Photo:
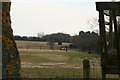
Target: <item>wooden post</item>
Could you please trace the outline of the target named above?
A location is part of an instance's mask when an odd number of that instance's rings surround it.
[[[99,24],[100,32],[100,36],[101,46],[100,44],[101,48],[101,59],[102,73],[102,80],[105,80],[106,78],[105,69],[107,61],[107,57],[108,53],[107,48],[106,33],[105,28],[104,13],[102,9],[100,12],[99,10]]]
[[[112,23],[113,23],[112,19],[113,21],[112,16],[112,11],[110,9],[110,19],[109,24],[110,22],[109,28],[110,26],[109,31],[109,39],[110,37],[109,45],[110,49],[113,48],[113,28]]]
[[[90,63],[89,59],[84,59],[83,62],[83,76],[84,80],[89,80],[90,78]]]
[[[115,42],[117,43],[115,43],[117,51],[118,59],[118,64],[119,66],[120,67],[120,58],[119,60],[120,56],[120,52],[119,48],[120,50],[119,43],[118,30],[117,22],[115,12],[113,9],[113,18],[114,24],[115,36]],[[119,67],[119,70],[120,70],[120,68]]]
[[[114,48],[118,49],[117,50],[119,63],[119,69],[116,70],[118,70],[117,74],[119,74],[120,68],[120,58],[119,60],[120,56],[120,48],[119,41],[118,30],[116,16],[120,16],[120,3],[118,2],[96,2],[96,10],[99,11],[99,22],[100,30],[100,34],[101,46],[100,44],[101,48],[101,54],[102,52],[101,56],[101,60],[102,72],[102,80],[105,80],[106,78],[106,74],[113,73],[114,75],[114,72],[110,71],[112,72],[106,72],[109,70],[114,69],[114,67],[108,67],[107,63],[108,61],[108,50],[107,46],[106,42],[107,44],[106,37],[105,27],[104,20],[104,10],[109,10],[110,12],[110,14],[108,13],[105,14],[110,15],[110,31],[109,29],[110,33],[109,31],[110,37],[110,47],[113,47],[114,44],[113,41],[113,32],[112,34],[113,30],[113,26],[112,28],[113,24],[112,26],[113,22],[111,21],[114,21],[114,29],[115,41],[114,39],[115,43],[115,47]]]

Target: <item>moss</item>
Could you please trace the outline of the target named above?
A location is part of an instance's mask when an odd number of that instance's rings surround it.
[[[2,12],[2,20],[6,20],[7,15],[6,14],[3,10]]]
[[[9,76],[10,75],[14,73],[12,71],[8,71]]]
[[[7,70],[10,71],[14,69],[14,66],[10,65],[5,65],[7,66]]]
[[[4,47],[5,45],[6,47],[6,49],[11,49],[13,46],[13,42],[3,35],[2,38]]]
[[[2,23],[4,27],[10,27],[11,23],[10,25],[10,21],[9,18],[10,20],[9,15],[10,15],[9,12],[7,16],[7,12],[6,14],[3,10],[2,12]]]

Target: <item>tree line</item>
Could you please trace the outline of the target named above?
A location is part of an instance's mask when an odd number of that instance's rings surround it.
[[[72,36],[68,35],[70,34],[60,33],[55,33],[53,34],[45,35],[41,37],[37,36],[39,37],[32,37],[22,36],[16,35],[18,36],[14,36],[15,40],[19,40],[30,41],[51,41],[51,40],[55,42],[60,42],[58,41],[65,42],[70,42],[70,40]]]
[[[65,42],[70,43],[72,44],[68,47],[72,48],[76,48],[80,51],[96,52],[97,52],[99,48],[99,35],[97,33],[88,31],[87,32],[81,31],[80,30],[79,35],[70,36],[69,34],[63,33],[55,33],[47,35],[45,35],[41,37],[37,36],[39,37],[34,37],[20,36],[14,36],[15,40],[19,40],[30,41],[41,41],[50,42],[48,43],[52,44],[56,42],[60,43],[58,42]]]

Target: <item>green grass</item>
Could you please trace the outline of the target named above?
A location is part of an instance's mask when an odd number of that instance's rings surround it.
[[[82,78],[83,73],[82,75],[81,72],[82,74],[82,70],[76,69],[62,68],[37,68],[31,69],[23,68],[25,69],[21,69],[23,70],[21,71],[25,73],[21,76],[23,76],[31,78]],[[32,73],[33,71],[34,73],[35,74]]]
[[[90,60],[91,69],[90,77],[93,78],[101,78],[101,72],[100,59],[100,55],[96,54],[89,54],[86,52],[76,52],[72,50],[68,50],[68,52],[63,51],[59,51],[60,45],[57,45],[57,43],[55,43],[55,51],[50,50],[49,44],[48,46],[47,43],[49,42],[45,42],[27,41],[16,41],[18,49],[20,53],[21,61],[22,62],[21,75],[22,77],[31,78],[83,78],[83,59],[87,59],[86,58]],[[115,78],[119,76],[113,75],[107,75],[108,78]],[[67,46],[71,43],[63,43],[62,47],[63,46]],[[27,50],[27,46],[29,47],[28,52]],[[41,52],[40,50],[41,47]]]
[[[83,59],[87,59],[86,58],[90,60],[91,70],[90,68],[91,72],[90,77],[93,78],[101,78],[101,72],[100,59],[100,55],[96,54],[81,53],[75,52],[69,52],[53,51],[20,51],[20,55],[22,63],[22,67],[21,72],[22,77],[31,78],[83,78],[83,68],[82,64]],[[118,76],[114,75],[107,75],[108,78],[118,78]]]
[[[38,51],[40,52],[36,51],[37,52],[29,51],[20,51],[20,53],[22,61],[30,62],[34,63],[47,62],[64,62],[73,64],[74,63],[79,64],[79,61],[80,63],[82,59],[89,58],[95,58],[99,59],[99,55],[97,54],[89,54],[85,53],[71,52],[62,52],[58,51],[60,52],[56,52],[50,51],[51,52],[45,51]],[[60,59],[55,59],[55,57],[59,58]]]
[[[87,58],[90,59],[91,65],[91,70],[93,70],[95,71],[92,71],[91,76],[91,77],[95,77],[96,75],[100,75],[96,77],[101,77],[100,74],[100,66],[99,61],[100,63],[99,55],[97,54],[80,53],[76,52],[68,52],[52,51],[20,51],[21,61],[26,63],[21,65],[23,66],[22,69],[22,77],[35,78],[57,78],[55,77],[62,78],[81,78],[83,77],[82,60]],[[35,66],[41,66],[39,67],[33,67]],[[28,66],[29,67],[24,67],[24,66]],[[97,70],[97,74],[96,72]]]

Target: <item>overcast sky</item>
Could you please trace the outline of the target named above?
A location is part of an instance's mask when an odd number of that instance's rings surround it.
[[[36,36],[38,32],[44,32],[45,34],[49,34],[54,33],[61,32],[73,35],[80,33],[78,32],[82,30],[85,31],[92,30],[89,25],[88,22],[89,21],[93,18],[98,17],[98,12],[96,11],[95,2],[98,0],[94,1],[96,0],[12,0],[11,11],[12,27],[14,31],[14,35],[29,36]],[[109,1],[111,0],[107,0],[105,1]]]

